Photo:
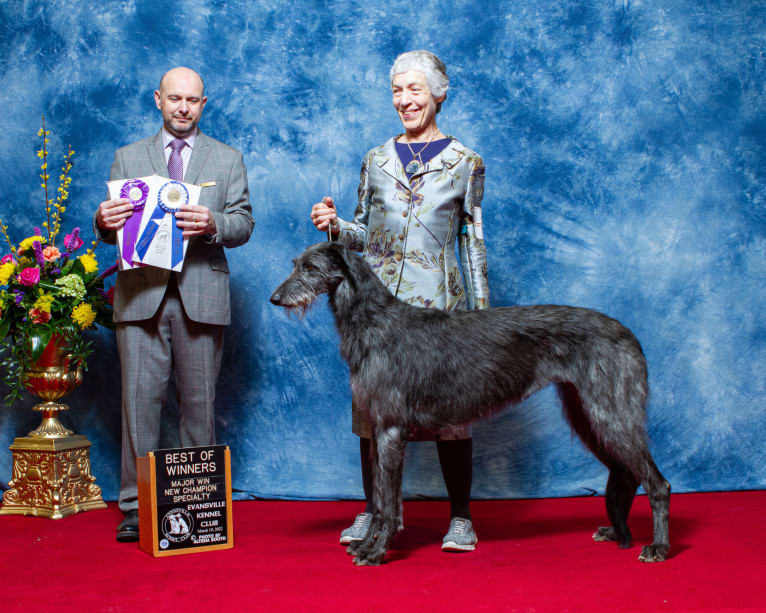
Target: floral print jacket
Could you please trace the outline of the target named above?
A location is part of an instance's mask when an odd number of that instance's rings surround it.
[[[398,156],[393,139],[369,151],[363,160],[358,196],[358,204],[352,221],[338,220],[340,232],[337,240],[352,250],[359,251],[378,276],[393,294],[405,302],[421,307],[447,310],[488,308],[489,294],[485,244],[482,229],[481,207],[485,169],[481,157],[454,139],[409,180]],[[462,275],[455,254],[455,240],[459,246]]]

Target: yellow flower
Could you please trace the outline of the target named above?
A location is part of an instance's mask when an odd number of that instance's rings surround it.
[[[12,274],[14,270],[15,266],[12,262],[7,262],[7,263],[0,265],[0,285],[6,285]]]
[[[55,296],[52,294],[45,294],[43,291],[34,304],[33,308],[43,312],[49,313],[51,311],[52,305],[55,301]]]
[[[98,271],[98,264],[97,260],[94,255],[87,253],[79,257],[80,262],[81,262],[86,273],[87,274]]]
[[[38,235],[34,235],[27,238],[23,240],[20,244],[18,248],[19,253],[26,251],[28,249],[32,248],[34,242],[36,241],[42,243],[44,242],[44,238]]]
[[[95,320],[96,314],[88,303],[81,303],[74,308],[72,312],[72,320],[76,322],[80,327],[81,329],[85,329],[91,326]]]

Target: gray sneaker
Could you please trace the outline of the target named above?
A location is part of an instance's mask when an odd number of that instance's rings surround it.
[[[372,513],[364,512],[357,515],[352,525],[341,532],[339,544],[346,545],[356,541],[361,541],[366,535],[372,519]]]
[[[460,552],[473,551],[476,547],[478,540],[477,536],[473,528],[471,520],[457,517],[451,519],[449,529],[443,540],[442,550],[450,552]]]

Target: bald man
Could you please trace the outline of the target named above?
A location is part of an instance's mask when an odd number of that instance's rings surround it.
[[[184,205],[175,215],[176,224],[190,240],[181,273],[150,266],[118,272],[114,302],[114,316],[122,379],[122,431],[120,508],[125,515],[117,530],[117,541],[137,541],[139,532],[136,472],[136,458],[159,447],[161,409],[164,404],[172,367],[179,399],[180,417],[180,442],[183,447],[215,444],[214,403],[216,382],[220,368],[224,329],[230,322],[229,269],[224,249],[240,246],[249,240],[254,224],[249,200],[247,176],[241,153],[199,131],[198,124],[207,101],[201,76],[189,68],[179,67],[166,72],[153,96],[162,117],[162,128],[155,135],[116,150],[110,180],[128,179],[156,174],[203,186],[198,205]],[[93,221],[97,232],[106,242],[116,242],[116,232],[134,212],[128,199],[110,199],[100,204]]]

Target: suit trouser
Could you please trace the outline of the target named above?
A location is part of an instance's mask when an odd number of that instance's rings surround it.
[[[220,370],[223,342],[224,326],[198,323],[190,320],[184,311],[175,276],[172,274],[163,300],[154,316],[148,320],[118,323],[115,329],[122,371],[122,425],[120,509],[124,512],[138,507],[137,493],[136,458],[159,448],[161,411],[166,400],[168,383],[173,369],[179,400],[180,424],[180,444],[184,447],[210,445],[215,443],[214,405],[216,383]]]

